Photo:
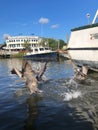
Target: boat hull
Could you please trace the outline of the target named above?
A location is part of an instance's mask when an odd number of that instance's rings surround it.
[[[98,69],[98,50],[83,50],[82,48],[79,50],[69,50],[68,52],[70,56],[70,58],[77,64],[75,65],[82,66],[87,66]]]
[[[87,66],[98,69],[98,22],[97,24],[93,24],[85,26],[84,26],[77,28],[71,30],[71,34],[67,49],[71,59],[74,61],[75,61],[76,65],[83,66]]]
[[[28,59],[39,60],[48,60],[46,61],[53,60],[57,60],[58,56],[57,52],[51,52],[49,53],[36,54],[26,55],[22,58]]]

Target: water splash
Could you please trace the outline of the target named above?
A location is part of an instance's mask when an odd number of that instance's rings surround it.
[[[81,95],[82,95],[80,91],[76,90],[78,91],[69,92],[65,93],[63,93],[64,101],[69,101],[76,98],[81,97]]]
[[[67,80],[66,85],[69,89],[73,89],[71,90],[76,89],[77,91],[78,85],[78,84],[73,78],[68,80]]]
[[[69,101],[76,98],[83,96],[82,95],[81,91],[78,89],[78,83],[73,79],[69,79],[66,83],[66,90],[68,90],[60,95],[62,96],[64,101]]]

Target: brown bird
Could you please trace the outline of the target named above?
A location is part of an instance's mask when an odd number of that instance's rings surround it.
[[[30,64],[25,60],[23,60],[22,63],[22,71],[19,71],[17,68],[13,68],[11,72],[12,74],[16,74],[21,78],[25,79],[26,83],[26,87],[29,89],[30,93],[30,94],[38,92],[40,92],[40,90],[38,88],[38,81],[42,80],[42,77],[46,69],[47,61],[45,64],[42,70],[40,71],[36,73],[36,72],[37,71],[32,70],[32,68]],[[35,77],[35,73],[38,75]]]

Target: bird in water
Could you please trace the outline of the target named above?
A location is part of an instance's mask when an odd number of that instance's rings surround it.
[[[22,69],[20,72],[17,68],[13,68],[11,71],[12,74],[16,74],[17,75],[21,78],[25,79],[26,83],[26,86],[29,90],[31,95],[32,94],[37,92],[41,92],[38,88],[38,82],[42,80],[43,80],[42,77],[47,67],[47,64],[48,62],[45,63],[43,69],[40,71],[32,70],[32,68],[30,64],[29,64],[27,60],[23,60],[22,63]],[[36,73],[36,77],[35,75]]]

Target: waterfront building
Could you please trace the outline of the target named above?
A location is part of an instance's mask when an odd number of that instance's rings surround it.
[[[37,46],[41,43],[41,37],[37,36],[7,36],[5,39],[6,46],[2,48],[5,50],[6,50],[10,51],[8,50],[13,51],[17,51],[24,50],[25,49],[25,45],[23,44],[29,44],[29,46],[31,49]]]

